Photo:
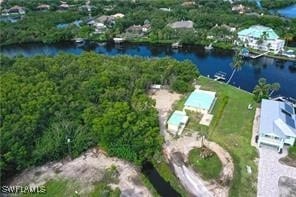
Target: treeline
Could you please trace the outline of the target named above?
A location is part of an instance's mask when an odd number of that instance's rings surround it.
[[[98,145],[112,156],[116,156],[138,164],[152,157],[154,153],[161,149],[163,139],[160,135],[157,112],[154,107],[155,101],[146,95],[150,85],[155,83],[167,85],[179,92],[184,92],[192,90],[191,82],[198,76],[198,72],[194,65],[189,62],[179,62],[166,58],[159,60],[149,60],[125,56],[113,57],[104,56],[93,53],[85,53],[80,56],[61,54],[55,57],[49,57],[39,56],[30,58],[19,57],[15,59],[10,59],[6,57],[1,57],[0,90],[1,115],[0,120],[1,125],[0,156],[0,168],[2,180],[10,177],[19,171],[30,166],[39,165],[49,161],[61,159],[69,154],[74,158],[90,147]]]
[[[8,23],[0,22],[0,41],[1,45],[5,45],[9,44],[31,42],[35,42],[52,43],[65,40],[70,40],[78,34],[79,28],[75,25],[70,25],[66,28],[58,28],[57,25],[65,23],[65,24],[73,22],[73,21],[81,18],[82,16],[79,12],[73,11],[69,11],[65,12],[35,12],[27,13],[22,20],[15,23]]]
[[[238,30],[257,24],[268,26],[272,28],[283,38],[290,40],[295,40],[296,24],[295,19],[291,20],[285,20],[277,16],[269,15],[269,12],[260,10],[256,7],[255,2],[244,1],[240,2],[251,8],[248,14],[240,14],[236,13],[231,10],[232,6],[230,3],[221,0],[217,1],[200,0],[191,5],[182,5],[183,1],[156,1],[139,0],[134,3],[131,1],[90,1],[93,8],[91,13],[94,18],[104,15],[109,15],[117,13],[122,13],[126,15],[122,18],[115,21],[117,22],[103,34],[91,34],[94,30],[86,24],[88,13],[80,9],[81,5],[85,3],[83,1],[67,1],[71,6],[68,11],[58,12],[54,6],[59,5],[59,1],[43,1],[53,5],[52,10],[44,12],[37,12],[30,9],[23,19],[15,23],[5,23],[1,22],[0,41],[2,45],[7,44],[35,41],[52,42],[71,39],[75,37],[81,37],[92,40],[107,40],[120,35],[131,25],[143,25],[144,21],[149,21],[152,28],[150,32],[146,36],[134,41],[157,42],[174,42],[179,40],[183,43],[196,44],[207,44],[216,40],[215,45],[222,47],[224,46],[231,48],[234,40],[236,39],[236,32],[232,32],[221,26],[225,24],[229,26],[234,27]],[[186,30],[175,30],[169,27],[168,24],[179,20],[192,20],[194,23],[194,29]],[[36,1],[33,6],[31,1],[15,1],[5,1],[4,6],[9,7],[16,4],[30,8],[36,7]],[[72,26],[62,29],[55,27],[59,23],[70,23],[77,19],[84,19],[80,29],[72,25]],[[170,8],[170,11],[163,11],[159,8]],[[212,36],[213,40],[208,39],[208,36]],[[263,11],[265,15],[260,15]]]
[[[264,8],[271,9],[281,8],[291,5],[296,4],[296,0],[261,0],[261,3]]]

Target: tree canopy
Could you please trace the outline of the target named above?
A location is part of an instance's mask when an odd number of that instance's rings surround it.
[[[0,78],[1,127],[0,158],[0,165],[1,175],[4,179],[27,167],[44,163],[50,161],[60,159],[68,155],[68,148],[67,139],[70,139],[71,156],[75,157],[90,147],[98,145],[110,154],[139,164],[152,157],[156,150],[160,150],[163,139],[160,135],[157,112],[154,107],[155,101],[146,95],[150,85],[156,83],[170,86],[174,90],[181,92],[188,91],[191,87],[192,81],[199,75],[195,66],[189,62],[180,62],[167,58],[150,60],[126,56],[110,57],[100,55],[90,52],[78,56],[63,54],[54,57],[37,56],[32,58],[19,57],[15,59],[10,59],[6,57],[1,57]]]

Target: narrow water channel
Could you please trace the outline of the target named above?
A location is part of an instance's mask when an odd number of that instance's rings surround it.
[[[175,190],[171,187],[169,183],[164,180],[159,174],[152,164],[153,163],[147,162],[143,164],[142,172],[144,173],[144,174],[149,180],[153,186],[160,196],[165,197],[180,197],[181,195]]]
[[[31,43],[18,45],[13,45],[1,47],[1,53],[11,57],[22,55],[28,57],[39,55],[43,55],[54,56],[62,52],[78,55],[86,51],[93,51],[97,53],[111,56],[122,55],[126,55],[146,57],[171,57],[180,61],[188,60],[195,64],[202,75],[212,77],[219,71],[225,72],[227,74],[226,78],[230,77],[232,70],[231,66],[233,54],[234,51],[214,48],[212,51],[206,51],[203,46],[192,46],[188,45],[184,46],[180,49],[172,49],[171,45],[159,44],[142,44],[124,43],[120,45],[114,45],[114,43],[107,43],[103,44],[93,43],[86,43],[84,46],[80,47],[71,42],[63,42],[59,43],[53,44]],[[242,69],[235,73],[230,84],[245,90],[251,92],[261,77],[266,78],[268,83],[272,83],[276,82],[280,83],[280,90],[273,95],[274,96],[280,95],[283,96],[296,98],[296,61],[288,61],[265,57],[261,57],[256,59],[247,59],[244,61]]]

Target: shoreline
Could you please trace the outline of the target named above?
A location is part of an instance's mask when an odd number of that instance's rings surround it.
[[[73,41],[73,39],[69,40],[63,40],[56,42],[51,43],[47,43],[40,41],[27,42],[17,43],[12,43],[8,44],[0,45],[0,49],[11,46],[19,45],[34,44],[46,44],[53,45],[61,43],[72,43]],[[128,40],[122,43],[122,44],[126,43],[131,44],[139,44],[158,45],[170,45],[174,42],[166,40],[153,42],[149,41],[141,40]],[[265,54],[264,56],[276,59],[284,60],[289,61],[296,61],[296,59],[291,58],[283,56],[279,56],[270,54]],[[228,50],[229,52],[233,52],[236,50],[235,46],[229,47],[222,47],[216,46],[214,43],[214,48],[221,50]],[[102,41],[91,40],[85,39],[86,42],[93,43],[114,43],[113,40],[104,40],[106,41],[100,40]],[[208,45],[204,44],[198,44],[195,43],[191,44],[183,44],[184,47],[192,47],[190,46],[197,47],[204,47]],[[254,51],[251,49],[249,50],[252,52],[258,54],[262,53],[263,52]]]

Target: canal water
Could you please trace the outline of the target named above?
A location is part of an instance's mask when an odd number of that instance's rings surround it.
[[[278,13],[283,16],[289,18],[296,18],[296,4],[290,6],[277,10]]]
[[[62,42],[64,43],[50,44],[33,43],[27,44],[6,46],[1,48],[1,53],[11,57],[21,55],[28,57],[39,55],[43,55],[54,56],[61,52],[69,53],[78,55],[86,51],[93,51],[97,53],[111,56],[120,55],[126,55],[146,57],[163,57],[167,56],[182,61],[186,60],[190,61],[196,65],[202,75],[213,77],[215,73],[221,71],[227,73],[227,78],[230,77],[232,70],[231,65],[233,54],[232,50],[214,49],[209,52],[205,50],[203,46],[184,46],[180,49],[172,49],[170,45],[156,44],[141,44],[125,43],[120,45],[116,45],[112,43],[106,43],[105,45],[94,43],[86,43],[83,47],[79,47],[71,42]],[[275,92],[273,96],[282,95],[280,96],[292,97],[296,98],[296,61],[287,61],[266,57],[262,57],[255,59],[247,59],[244,61],[242,69],[235,74],[230,84],[248,91],[252,91],[260,77],[266,78],[269,83],[279,82],[281,86],[279,91]]]
[[[143,169],[142,171],[144,175],[148,178],[150,182],[153,186],[160,196],[166,197],[180,197],[181,195],[171,187],[169,183],[164,180],[159,174],[150,162],[147,162],[142,165]]]

